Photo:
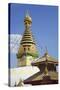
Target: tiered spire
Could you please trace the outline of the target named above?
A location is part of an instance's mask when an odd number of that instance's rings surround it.
[[[23,35],[23,37],[21,41],[21,44],[32,44],[30,43],[35,44],[35,40],[34,42],[33,37],[30,29],[32,22],[32,20],[28,13],[27,13],[24,20],[25,27],[25,31]]]
[[[38,57],[38,54],[36,48],[35,41],[32,34],[31,29],[32,19],[29,15],[28,13],[27,13],[24,19],[25,30],[23,35],[22,38],[19,49],[18,48],[17,58],[21,60],[18,60],[18,64],[20,64],[17,66],[21,66],[28,65],[28,63],[27,65],[28,61],[30,66],[33,59]],[[26,58],[31,58],[29,60]],[[24,59],[24,60],[23,61],[23,59]],[[26,61],[26,62],[25,63],[25,61]]]

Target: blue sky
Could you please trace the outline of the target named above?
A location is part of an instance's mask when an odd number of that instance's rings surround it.
[[[27,10],[28,10],[30,17],[31,15],[32,21],[32,28],[31,26],[32,32],[36,41],[37,48],[40,56],[41,56],[43,55],[45,51],[45,47],[47,47],[48,51],[48,53],[52,56],[56,58],[58,58],[58,7],[56,6],[52,6],[36,5],[31,5],[27,4],[29,5],[25,4],[26,5],[22,4],[11,4],[10,9],[11,9],[10,16],[10,22],[11,20],[10,25],[10,34],[18,34],[23,35],[24,29],[25,31],[24,22],[24,18],[26,14]],[[11,59],[10,57],[11,61],[11,67],[16,67],[17,60],[16,55],[16,53],[11,53],[10,55]]]

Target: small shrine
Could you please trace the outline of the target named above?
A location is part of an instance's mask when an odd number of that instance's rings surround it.
[[[58,84],[58,70],[57,72],[56,68],[58,65],[58,61],[54,58],[49,55],[47,51],[44,55],[35,61],[32,62],[32,65],[35,66],[39,67],[40,71],[27,79],[23,82],[26,84],[37,85],[50,84]]]

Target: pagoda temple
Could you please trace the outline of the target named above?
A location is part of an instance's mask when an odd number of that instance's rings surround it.
[[[23,35],[22,38],[19,49],[17,54],[18,64],[18,68],[20,66],[24,66],[31,65],[32,60],[38,57],[38,53],[36,49],[36,46],[34,38],[31,31],[32,18],[30,17],[28,13],[27,13],[24,19],[25,30]]]
[[[56,70],[56,66],[58,66],[58,61],[54,58],[49,55],[48,52],[44,52],[46,53],[41,57],[35,61],[32,62],[33,67],[34,66],[36,66],[41,70],[39,72],[33,75],[24,81],[25,84],[37,85],[50,84],[58,84],[58,71]]]

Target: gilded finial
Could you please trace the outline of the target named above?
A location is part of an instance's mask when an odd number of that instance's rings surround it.
[[[27,10],[24,21],[25,25],[28,25],[26,24],[31,25],[32,21],[32,19],[29,14],[28,11],[29,10]]]
[[[48,51],[46,46],[45,49],[45,56],[48,55]]]
[[[46,53],[48,53],[48,50],[46,46]]]

